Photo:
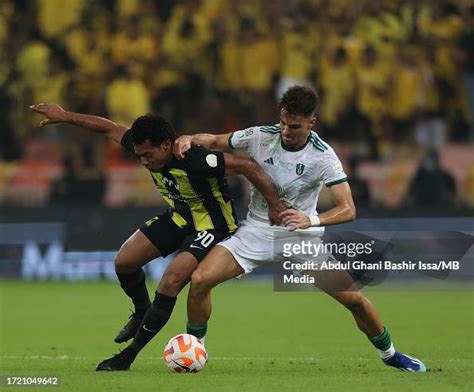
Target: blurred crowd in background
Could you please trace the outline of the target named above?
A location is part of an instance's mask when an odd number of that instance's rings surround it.
[[[159,201],[145,170],[138,171],[128,156],[102,139],[66,126],[37,130],[40,117],[28,111],[30,103],[55,102],[69,110],[105,116],[128,127],[138,116],[150,111],[165,116],[180,133],[208,132],[225,133],[253,125],[278,123],[278,99],[287,88],[295,84],[312,85],[321,96],[316,132],[336,148],[350,177],[356,202],[360,206],[474,205],[474,2],[470,0],[435,1],[373,0],[260,0],[100,0],[1,0],[0,6],[0,204],[37,206],[59,202],[102,202],[108,206],[153,205]],[[245,186],[238,182],[235,187],[238,193],[245,196]]]

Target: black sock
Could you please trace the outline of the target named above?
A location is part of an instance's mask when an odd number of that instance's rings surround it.
[[[135,308],[135,312],[139,314],[143,314],[147,311],[150,306],[150,302],[147,289],[145,283],[145,274],[142,268],[141,268],[136,271],[130,274],[116,273],[119,280],[122,288],[127,295],[131,298],[134,304]]]
[[[147,312],[138,331],[135,336],[133,341],[130,346],[134,350],[138,353],[165,325],[168,321],[170,317],[176,302],[176,297],[170,297],[156,292],[155,298],[151,306]]]

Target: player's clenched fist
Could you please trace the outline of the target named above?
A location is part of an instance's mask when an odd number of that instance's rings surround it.
[[[38,113],[45,115],[47,118],[40,122],[40,126],[45,126],[45,125],[58,123],[66,120],[66,111],[60,106],[56,104],[50,103],[39,103],[41,104],[30,105],[30,109]]]

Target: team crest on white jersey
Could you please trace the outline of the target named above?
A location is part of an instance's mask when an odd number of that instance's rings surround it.
[[[296,174],[298,175],[302,175],[304,171],[305,167],[305,165],[301,163],[298,163],[296,166]]]

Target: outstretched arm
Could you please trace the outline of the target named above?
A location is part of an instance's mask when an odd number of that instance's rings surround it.
[[[40,122],[40,126],[59,123],[68,123],[80,126],[91,130],[98,133],[104,134],[111,139],[119,143],[127,130],[127,128],[105,118],[96,116],[66,111],[59,105],[51,103],[41,103],[39,104],[31,105],[30,109],[38,113],[42,114],[47,118]]]
[[[232,150],[228,144],[229,138],[232,134],[231,133],[220,135],[218,135],[203,133],[193,135],[185,135],[181,136],[174,141],[173,151],[174,155],[179,159],[184,159],[186,150],[187,151],[190,149],[192,144],[200,145],[204,147],[212,150],[216,150],[224,152],[231,152]]]
[[[345,182],[329,187],[329,190],[335,206],[331,209],[319,215],[318,214],[319,224],[316,226],[325,226],[339,224],[354,220],[356,216],[356,209],[353,200],[349,183]],[[285,226],[289,226],[291,231],[297,229],[305,229],[311,226],[311,218],[297,210],[290,209],[281,213],[282,222]]]
[[[233,175],[242,174],[254,185],[266,200],[269,208],[268,213],[271,224],[280,224],[281,222],[280,213],[288,209],[286,205],[280,200],[274,187],[271,181],[257,162],[250,158],[237,157],[231,154],[224,153],[225,167],[225,175]]]

